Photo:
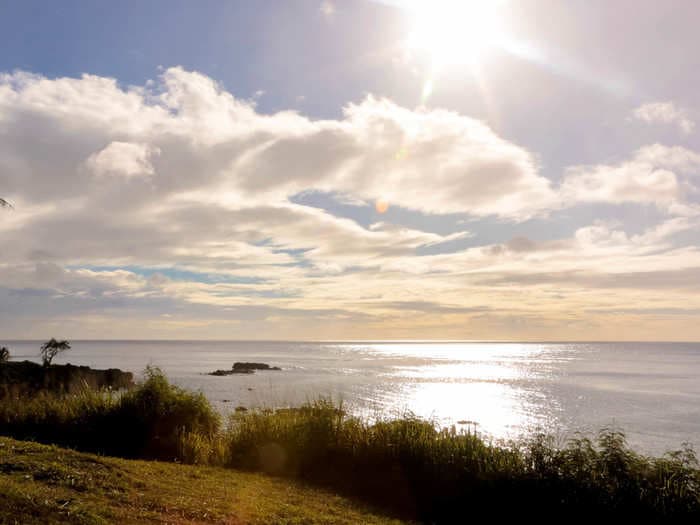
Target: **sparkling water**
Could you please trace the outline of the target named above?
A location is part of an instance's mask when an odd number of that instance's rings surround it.
[[[330,397],[358,415],[370,418],[402,415],[408,412],[448,425],[468,426],[494,439],[515,439],[542,430],[564,439],[577,431],[591,433],[608,426],[625,430],[630,443],[641,451],[659,454],[688,442],[700,446],[700,343],[501,343],[461,342],[233,342],[171,341],[74,341],[72,349],[56,358],[54,362],[86,365],[96,368],[120,368],[140,375],[147,365],[159,366],[177,385],[201,391],[224,413],[237,408],[293,406],[321,397]],[[231,367],[235,361],[254,361],[282,367],[282,371],[259,371],[252,375],[210,376],[207,372]],[[5,342],[14,358],[38,361],[39,342]]]

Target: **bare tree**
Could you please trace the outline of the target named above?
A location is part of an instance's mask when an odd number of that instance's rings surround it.
[[[53,358],[59,353],[67,350],[71,348],[70,343],[66,340],[59,341],[54,338],[52,338],[42,345],[40,355],[42,359],[43,366],[47,366],[51,365]]]

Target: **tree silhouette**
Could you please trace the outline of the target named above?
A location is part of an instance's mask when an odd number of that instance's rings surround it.
[[[4,347],[0,347],[0,363],[1,363],[9,361],[10,356],[10,352],[7,348],[3,346]]]
[[[54,338],[52,338],[42,345],[40,354],[42,359],[43,366],[47,366],[51,365],[53,358],[59,353],[67,350],[71,348],[70,343],[66,340],[59,341]]]

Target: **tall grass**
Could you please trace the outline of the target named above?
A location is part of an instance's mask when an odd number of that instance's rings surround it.
[[[172,385],[157,368],[148,368],[143,383],[133,390],[120,394],[109,392],[97,392],[87,388],[75,395],[58,396],[44,393],[34,397],[4,399],[0,404],[0,433],[21,439],[27,439],[110,455],[170,460],[181,458],[183,436],[193,434],[210,440],[220,430],[220,417],[201,393],[192,393]]]
[[[559,448],[543,435],[526,442],[504,446],[491,444],[472,432],[438,428],[429,422],[411,416],[372,423],[346,414],[342,408],[322,399],[295,409],[235,413],[222,428],[219,417],[204,397],[172,386],[160,372],[150,369],[144,382],[132,391],[120,396],[90,392],[62,398],[48,396],[0,402],[0,432],[14,437],[38,440],[113,455],[174,460],[267,472],[329,487],[405,516],[431,523],[464,523],[486,514],[493,519],[529,516],[574,520],[601,517],[642,521],[700,522],[700,473],[694,452],[689,447],[657,459],[631,451],[620,432],[605,429],[594,439],[580,437]]]
[[[492,517],[520,517],[535,510],[538,517],[562,518],[603,516],[641,519],[645,521],[700,519],[700,476],[695,454],[687,448],[662,458],[649,458],[629,450],[622,433],[603,429],[595,441],[584,438],[572,440],[563,448],[555,447],[552,440],[543,436],[507,447],[489,444],[474,433],[437,428],[428,422],[411,417],[371,424],[349,416],[328,402],[320,401],[293,411],[239,414],[233,417],[225,434],[228,465],[296,477],[327,485],[426,522],[447,523],[468,521],[470,516],[487,514]]]

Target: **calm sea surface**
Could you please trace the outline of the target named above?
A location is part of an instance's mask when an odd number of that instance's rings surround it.
[[[371,418],[380,413],[395,415],[409,411],[445,425],[468,421],[477,423],[476,430],[495,438],[518,438],[540,429],[565,437],[576,431],[591,432],[610,425],[625,430],[632,445],[645,452],[660,453],[689,442],[700,448],[700,343],[372,343],[77,341],[69,352],[58,357],[55,362],[87,365],[98,368],[116,367],[140,374],[148,364],[158,366],[178,385],[202,391],[221,411],[232,411],[236,406],[257,407],[293,406],[321,396],[340,400],[354,412]],[[282,367],[284,371],[217,377],[205,374],[218,368],[230,368],[234,361],[259,361]],[[0,342],[9,346],[14,359],[38,360],[38,342]]]

